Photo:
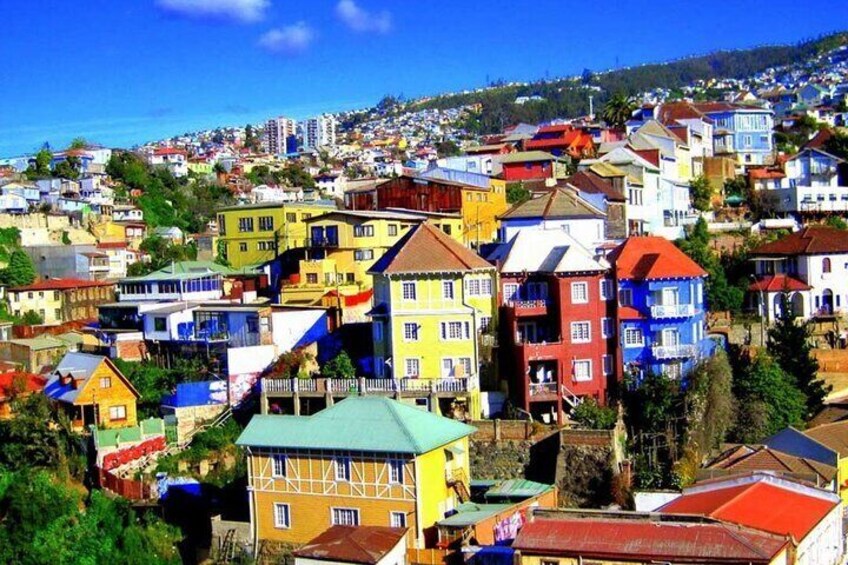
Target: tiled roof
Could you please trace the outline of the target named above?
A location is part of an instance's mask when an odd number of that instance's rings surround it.
[[[686,255],[672,243],[664,238],[653,236],[632,236],[620,245],[607,257],[613,265],[618,279],[649,280],[679,278],[705,277],[707,273],[696,263]]]
[[[264,415],[255,415],[237,441],[238,445],[257,447],[270,447],[327,450],[347,450],[361,452],[401,453],[422,454],[470,435],[476,431],[473,427],[390,399],[373,396],[350,397],[310,416]]]
[[[456,241],[437,228],[427,223],[423,223],[413,227],[373,265],[369,272],[386,274],[440,272],[465,272],[492,268],[494,267],[472,251]]]
[[[835,466],[826,465],[817,461],[795,456],[764,446],[738,446],[723,453],[705,468],[710,469],[718,469],[743,472],[762,471],[771,471],[781,473],[789,473],[801,476],[810,475],[815,475],[825,483],[830,482],[836,476],[837,470]]]
[[[576,219],[587,218],[604,218],[605,214],[580,197],[575,191],[558,187],[553,190],[539,197],[517,204],[502,215],[500,219],[515,219],[538,218],[550,219],[559,218],[572,218]]]
[[[340,563],[357,563],[365,565],[375,565],[383,559],[403,538],[407,531],[407,528],[395,528],[375,526],[348,526],[334,525],[293,552],[296,557],[321,561]]]
[[[26,286],[10,288],[9,291],[14,292],[26,291],[65,290],[80,288],[114,286],[114,281],[94,281],[78,279],[46,279]]]
[[[848,457],[848,421],[842,421],[831,423],[808,429],[804,433],[838,453],[841,458]]]
[[[834,253],[848,253],[848,231],[828,226],[809,226],[775,241],[764,244],[751,250],[751,256],[789,256]]]
[[[700,119],[712,124],[712,120],[690,103],[683,101],[671,102],[662,104],[657,112],[657,119],[667,125],[678,120],[691,119]]]
[[[537,515],[521,529],[511,547],[529,555],[540,554],[547,556],[575,556],[606,561],[653,562],[768,563],[788,545],[788,540],[783,537],[716,521],[696,521],[690,518],[667,516],[662,517],[631,513],[629,518],[622,512],[622,517],[562,516],[547,518]]]
[[[829,512],[839,504],[838,496],[764,474],[757,474],[741,479],[730,479],[701,484],[685,489],[683,494],[660,508],[659,512],[702,515],[780,535],[791,535],[798,542],[802,541]]]
[[[774,179],[778,179],[785,178],[785,173],[781,170],[776,170],[765,168],[760,168],[756,169],[750,169],[748,172],[749,178],[753,180]]]
[[[622,192],[614,189],[611,183],[607,181],[596,173],[595,167],[602,164],[597,162],[591,166],[589,171],[579,171],[567,179],[568,183],[588,193],[597,194],[603,194],[609,201],[616,202],[625,202],[626,198]],[[622,172],[622,175],[626,174]]]
[[[756,281],[749,285],[748,290],[757,292],[761,291],[766,292],[800,291],[809,290],[813,288],[802,281],[794,277],[783,274],[776,274],[774,275],[767,275],[760,278]]]

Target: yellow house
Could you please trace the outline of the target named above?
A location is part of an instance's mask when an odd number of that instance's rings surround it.
[[[428,384],[441,392],[456,392],[455,400],[464,399],[473,419],[479,415],[479,333],[493,327],[496,310],[496,272],[493,266],[428,223],[424,223],[409,230],[408,234],[377,261],[370,272],[374,278],[374,307],[371,314],[373,319],[374,365],[376,376],[408,380],[431,380]],[[423,386],[410,383],[403,386]]]
[[[461,209],[463,224],[464,242],[470,244],[488,243],[496,240],[499,226],[498,217],[508,210],[509,206],[506,199],[506,181],[501,179],[491,179],[488,190],[475,187],[462,188],[462,205]]]
[[[283,203],[275,202],[235,206],[219,209],[218,214],[218,226],[222,252],[234,269],[250,265],[260,264],[273,259],[287,250],[305,247],[308,236],[306,220],[335,210],[335,206],[301,202]]]
[[[803,432],[807,436],[830,449],[837,454],[837,475],[838,491],[844,503],[848,503],[848,421],[838,421],[832,423],[820,425],[809,429]]]
[[[136,401],[140,396],[132,385],[108,357],[74,352],[65,355],[50,376],[44,390],[45,396],[59,403],[68,414],[74,429],[83,430],[92,425],[102,428],[128,427],[137,425]]]
[[[422,548],[434,545],[437,534],[436,523],[468,499],[469,458],[468,436],[476,430],[472,427],[387,398],[371,396],[347,398],[311,416],[255,415],[236,443],[247,450],[251,525],[255,540],[296,545],[304,544],[333,525],[356,525],[402,527],[409,528],[408,542],[411,547]]]

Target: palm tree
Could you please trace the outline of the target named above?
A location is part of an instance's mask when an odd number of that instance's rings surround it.
[[[601,115],[604,121],[611,127],[618,129],[623,129],[627,121],[631,119],[633,113],[637,107],[635,100],[620,93],[616,93],[610,97],[604,106]]]

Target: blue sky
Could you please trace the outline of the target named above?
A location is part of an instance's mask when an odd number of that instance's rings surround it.
[[[402,93],[409,97],[484,85],[487,79],[525,80],[578,73],[583,70],[658,61],[716,49],[795,41],[848,26],[848,2],[807,0],[800,15],[798,2],[644,1],[578,2],[570,0],[409,1],[403,0],[106,0],[32,2],[6,0],[3,4],[4,28],[0,42],[2,99],[0,114],[0,157],[30,152],[46,141],[59,148],[78,135],[107,145],[127,146],[200,128],[256,122],[275,114],[301,118],[318,113],[372,105],[385,93]]]

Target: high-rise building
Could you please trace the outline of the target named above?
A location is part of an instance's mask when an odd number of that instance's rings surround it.
[[[328,147],[332,147],[336,145],[336,135],[337,121],[333,115],[326,114],[307,120],[303,131],[304,146],[309,148]]]
[[[287,154],[296,150],[296,121],[282,116],[281,117],[269,119],[266,123],[263,138],[263,144],[266,152],[274,154]]]

